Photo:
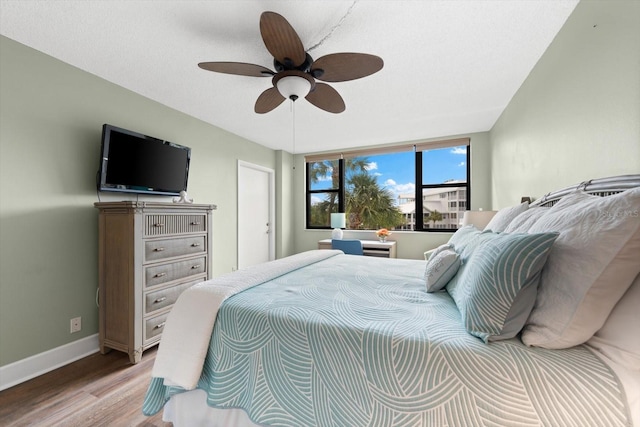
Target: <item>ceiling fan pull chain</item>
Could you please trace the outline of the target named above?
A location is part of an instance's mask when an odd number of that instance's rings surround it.
[[[295,118],[295,101],[293,100],[291,101],[292,119],[292,148],[293,166],[294,171],[295,169],[295,161],[296,139]]]

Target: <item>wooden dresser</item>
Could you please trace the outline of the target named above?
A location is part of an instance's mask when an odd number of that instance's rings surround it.
[[[103,354],[113,349],[128,353],[131,363],[139,363],[144,350],[158,344],[166,318],[173,304],[181,293],[194,284],[212,278],[212,215],[215,205],[144,202],[126,201],[95,203],[95,207],[99,210],[99,300],[99,334],[100,350]]]

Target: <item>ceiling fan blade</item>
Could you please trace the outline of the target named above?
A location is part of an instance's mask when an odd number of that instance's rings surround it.
[[[269,69],[259,65],[236,62],[203,62],[198,64],[199,67],[205,70],[222,73],[247,76],[260,77],[270,77],[274,75],[274,72]]]
[[[271,87],[263,92],[258,98],[255,104],[254,111],[259,114],[263,114],[271,111],[280,105],[285,99],[275,87]]]
[[[382,69],[384,64],[381,58],[374,55],[359,53],[336,53],[323,56],[314,61],[311,67],[310,73],[317,79],[329,82],[339,82],[352,80],[364,77],[373,74]]]
[[[306,97],[309,102],[319,108],[328,112],[335,113],[340,113],[346,110],[345,104],[339,93],[332,87],[326,84],[316,82],[315,87]]]
[[[290,61],[293,68],[300,65],[306,60],[306,53],[303,45],[297,33],[285,18],[274,12],[262,12],[260,19],[260,31],[266,48],[277,61],[285,65]]]

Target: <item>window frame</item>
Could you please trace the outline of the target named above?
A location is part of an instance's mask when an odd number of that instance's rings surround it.
[[[449,188],[458,189],[463,187],[465,191],[465,211],[471,206],[471,143],[470,138],[459,138],[455,139],[425,142],[409,145],[400,145],[350,151],[337,153],[312,154],[305,156],[306,197],[305,210],[305,222],[306,229],[331,229],[330,225],[310,225],[311,215],[311,201],[313,194],[324,193],[338,193],[338,212],[345,212],[345,157],[360,157],[413,151],[415,164],[415,209],[414,217],[415,225],[413,230],[395,230],[399,231],[436,232],[455,232],[458,228],[424,227],[424,203],[422,203],[424,190],[431,188]],[[423,183],[423,151],[445,148],[459,147],[466,146],[466,182],[444,183]],[[311,189],[310,164],[327,160],[338,160],[339,178],[338,188]],[[455,212],[465,212],[458,209],[462,198],[457,204]]]
[[[311,201],[313,194],[328,193],[336,193],[337,195],[338,203],[337,212],[345,212],[345,197],[344,162],[344,158],[338,158],[338,188],[326,188],[313,190],[311,187],[311,176],[310,178],[311,169],[310,165],[322,160],[310,161],[312,162],[305,161],[306,189],[305,220],[307,229],[331,229],[330,224],[327,226],[314,226],[310,225],[311,219]],[[335,159],[323,159],[326,160],[337,160]]]
[[[425,228],[424,219],[424,204],[417,201],[422,200],[425,189],[438,188],[465,188],[465,211],[471,204],[471,147],[470,140],[467,140],[466,147],[466,172],[467,178],[465,183],[457,183],[425,184],[422,182],[423,176],[423,159],[422,152],[431,149],[447,148],[446,147],[426,148],[426,147],[421,150],[416,150],[415,157],[415,172],[416,176],[415,193],[415,227],[414,231],[423,231],[454,232],[459,228],[431,228],[429,227]],[[460,212],[459,207],[459,201],[454,202],[448,202],[450,208],[450,203],[455,203],[455,213]],[[462,144],[451,146],[462,146]]]

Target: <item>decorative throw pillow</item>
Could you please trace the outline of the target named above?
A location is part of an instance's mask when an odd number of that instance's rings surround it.
[[[533,207],[535,208],[530,208],[525,211],[521,213],[511,221],[504,231],[504,232],[509,233],[524,233],[528,232],[532,225],[540,219],[545,213],[549,211],[550,207]]]
[[[460,260],[458,255],[453,249],[445,248],[433,254],[427,263],[425,271],[425,279],[427,292],[436,292],[444,288],[447,283],[451,280],[458,270],[460,266]]]
[[[536,304],[522,333],[522,340],[527,345],[553,349],[568,348],[585,342],[601,328],[612,310],[640,271],[640,187],[607,197],[592,196],[582,191],[576,191],[564,197],[543,216],[531,226],[529,232],[556,231],[560,233],[542,275]]]
[[[427,261],[435,256],[440,252],[444,250],[453,249],[453,245],[452,245],[448,243],[441,245],[434,249],[425,252],[425,255],[428,255],[428,258],[426,258]]]
[[[475,240],[476,240],[478,235],[482,232],[476,228],[472,225],[468,225],[458,229],[452,236],[449,240],[447,244],[454,248],[458,254],[462,256],[462,252]],[[472,251],[472,248],[467,249]]]
[[[490,230],[494,232],[503,232],[514,218],[515,218],[520,214],[528,209],[529,205],[528,201],[518,205],[501,209],[500,209],[485,227],[484,230]]]
[[[475,232],[475,237],[467,240],[467,246],[463,249],[456,245],[458,251],[462,250],[462,265],[456,275],[445,287],[456,303],[467,331],[486,342],[514,337],[522,328],[534,304],[540,273],[558,233],[520,234],[493,233],[489,231]]]

